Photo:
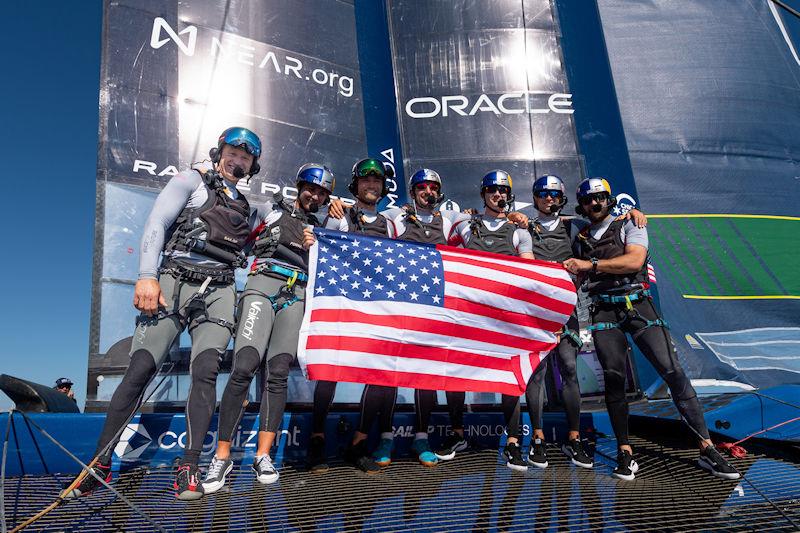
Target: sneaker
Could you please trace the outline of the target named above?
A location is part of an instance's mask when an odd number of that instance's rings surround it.
[[[308,449],[307,460],[308,467],[311,472],[317,474],[321,474],[326,472],[330,469],[327,463],[326,448],[326,443],[324,438],[319,436],[315,436],[311,438]]]
[[[635,478],[635,474],[639,469],[638,463],[633,458],[632,454],[627,451],[620,451],[617,460],[617,467],[613,470],[612,475],[620,480],[631,481]]]
[[[527,471],[528,465],[522,457],[521,449],[519,443],[513,442],[515,443],[509,443],[504,447],[503,456],[505,458],[507,467],[513,470],[520,471]]]
[[[252,467],[256,475],[258,481],[263,484],[271,484],[277,482],[279,478],[279,474],[278,472],[272,463],[269,454],[261,456],[256,456]]]
[[[173,486],[175,493],[177,499],[187,501],[196,500],[202,498],[203,494],[203,488],[200,482],[199,469],[197,465],[185,463],[177,467],[175,480]]]
[[[423,465],[429,467],[433,467],[437,465],[439,459],[438,459],[437,455],[432,452],[429,445],[428,439],[415,439],[412,444],[412,451],[417,454],[419,462]]]
[[[380,442],[377,448],[373,453],[372,457],[374,462],[381,467],[385,467],[390,465],[392,461],[391,455],[393,448],[393,439],[387,439],[385,438],[380,440]]]
[[[203,492],[206,494],[210,494],[215,492],[222,488],[225,485],[226,477],[231,471],[233,467],[233,464],[230,458],[224,459],[219,459],[218,457],[214,456],[208,468],[205,479],[202,484]]]
[[[366,448],[366,441],[362,441],[357,444],[350,446],[345,452],[345,460],[363,472],[370,474],[374,474],[381,471],[381,467],[375,463],[369,455]]]
[[[456,453],[467,449],[468,444],[464,437],[454,432],[446,438],[444,442],[440,448],[436,450],[435,455],[440,460],[451,460],[455,457]]]
[[[94,476],[87,474],[77,486],[75,487],[64,496],[65,501],[87,495],[97,488],[102,485]],[[111,465],[104,465],[97,463],[91,469],[96,475],[107,483],[108,483],[112,480]]]
[[[574,465],[589,469],[593,467],[593,461],[584,451],[581,441],[578,439],[573,439],[563,444],[561,449]]]
[[[529,451],[527,459],[528,464],[543,469],[548,467],[548,463],[545,445],[542,439],[536,438],[531,445]]]
[[[714,475],[720,478],[733,480],[741,478],[739,472],[725,460],[712,444],[702,450],[698,462],[699,466],[709,471]]]

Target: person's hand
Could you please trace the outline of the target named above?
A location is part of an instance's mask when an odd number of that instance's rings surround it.
[[[590,261],[573,258],[569,258],[563,262],[563,265],[566,270],[573,274],[578,274],[582,272],[586,272],[592,270],[592,264]]]
[[[66,394],[69,398],[74,399],[74,392],[71,388]]]
[[[302,245],[305,250],[309,250],[312,245],[316,242],[316,238],[313,232],[313,229],[309,227],[305,227],[303,231],[303,241]]]
[[[133,304],[136,309],[149,316],[155,316],[158,312],[159,307],[166,307],[167,304],[163,296],[159,282],[155,279],[146,278],[137,280],[134,291],[134,300]]]
[[[635,208],[630,210],[627,214],[633,221],[638,228],[643,228],[647,226],[647,218],[644,213]]]
[[[473,216],[478,214],[478,213],[477,209],[473,208],[468,208],[461,211],[465,214],[473,215]]]
[[[523,229],[527,229],[529,222],[529,218],[524,214],[520,212],[514,211],[507,215],[508,220],[515,224],[519,227]]]
[[[340,200],[341,199],[335,198],[337,199],[331,199],[328,209],[328,215],[335,219],[340,219],[344,218],[345,214],[345,210],[349,208],[345,203]]]

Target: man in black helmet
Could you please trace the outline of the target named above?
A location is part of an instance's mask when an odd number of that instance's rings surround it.
[[[215,405],[215,386],[220,358],[225,353],[233,331],[235,296],[234,269],[245,265],[244,247],[253,222],[248,202],[236,188],[238,181],[259,171],[260,141],[256,134],[243,127],[228,128],[220,135],[217,146],[210,151],[212,165],[201,165],[173,176],[158,195],[145,225],[140,251],[139,278],[134,289],[134,305],[141,313],[133,336],[129,366],[109,405],[105,424],[97,444],[95,472],[102,480],[111,481],[111,454],[123,428],[137,409],[147,386],[165,359],[175,338],[187,327],[192,339],[190,373],[191,383],[186,404],[187,441],[183,460],[177,470],[173,488],[178,499],[191,500],[202,497],[202,488],[199,481],[198,460]],[[100,484],[93,476],[86,476],[65,498],[74,498],[89,493]]]

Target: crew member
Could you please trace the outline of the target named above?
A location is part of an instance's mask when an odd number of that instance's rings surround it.
[[[356,205],[345,213],[341,201],[332,202],[328,217],[324,224],[325,228],[347,232],[355,232],[378,237],[396,238],[395,225],[387,214],[377,212],[377,203],[388,194],[387,176],[393,177],[393,169],[385,167],[381,161],[373,158],[359,160],[352,168],[351,180],[348,189],[356,199]],[[367,384],[363,391],[360,404],[360,420],[350,448],[346,451],[346,459],[362,471],[369,473],[379,472],[381,466],[388,466],[391,462],[391,455],[393,447],[393,417],[398,388]],[[325,422],[335,395],[337,382],[317,381],[315,388],[312,417],[312,432],[308,453],[308,464],[312,472],[321,473],[328,470],[325,448]],[[377,418],[381,437],[380,444],[371,457],[366,448],[368,432]]]
[[[300,326],[304,315],[308,264],[308,248],[304,243],[306,227],[320,225],[315,213],[327,203],[335,184],[332,170],[322,165],[311,162],[300,167],[296,177],[297,199],[290,203],[277,194],[273,207],[253,233],[252,253],[255,257],[245,289],[240,298],[240,314],[236,334],[232,371],[221,401],[219,412],[218,445],[202,486],[206,493],[216,492],[224,485],[233,465],[230,456],[231,442],[244,410],[250,382],[266,354],[267,377],[260,407],[258,442],[253,468],[258,481],[263,484],[275,483],[280,477],[269,455],[281,425],[287,398],[287,387],[290,365],[296,357]]]
[[[187,327],[192,339],[190,371],[191,383],[186,404],[187,439],[183,460],[177,469],[174,487],[177,499],[192,500],[202,497],[202,487],[199,481],[198,460],[215,405],[215,385],[220,359],[226,350],[233,331],[235,299],[234,269],[245,264],[244,246],[251,229],[249,203],[236,189],[237,182],[246,175],[252,176],[258,172],[261,143],[257,135],[247,128],[233,127],[222,132],[215,147],[210,150],[211,165],[201,165],[173,176],[160,193],[146,222],[140,250],[139,278],[134,289],[134,306],[141,311],[133,337],[129,367],[111,399],[104,427],[97,444],[98,462],[94,468],[96,474],[107,481],[111,479],[111,453],[122,430],[137,409],[147,385],[167,356],[174,339]],[[66,496],[72,498],[88,493],[100,484],[94,477],[88,476]],[[163,252],[163,259],[159,268],[158,261]]]
[[[463,244],[464,248],[533,259],[531,234],[527,231],[520,228],[509,220],[507,215],[512,209],[514,201],[511,176],[503,170],[493,170],[482,178],[480,193],[484,204],[484,213],[459,222],[454,228],[454,234],[448,242],[452,245]],[[502,408],[507,428],[507,443],[502,454],[509,468],[520,471],[527,471],[527,465],[521,454],[520,442],[520,397],[502,394]],[[452,433],[435,453],[439,460],[449,460],[454,458],[456,453],[467,448],[467,442],[464,435],[464,421],[465,393],[449,391],[446,394],[451,421]]]
[[[633,456],[628,433],[628,407],[625,395],[626,367],[629,346],[626,334],[630,336],[667,384],[676,407],[687,424],[699,438],[700,466],[725,479],[737,479],[740,475],[716,450],[711,440],[696,393],[676,358],[676,353],[665,324],[654,307],[649,289],[647,270],[648,248],[647,230],[629,222],[615,220],[610,211],[616,202],[608,182],[601,178],[591,178],[580,182],[577,191],[577,212],[589,219],[590,224],[579,232],[576,244],[576,257],[563,261],[567,271],[587,276],[587,289],[592,301],[590,311],[594,344],[604,372],[606,406],[618,445],[618,463],[612,474],[622,480],[633,480],[639,467]]]

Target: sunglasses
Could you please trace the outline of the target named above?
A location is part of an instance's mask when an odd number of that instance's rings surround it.
[[[578,201],[582,205],[588,205],[596,201],[599,204],[606,202],[608,199],[608,193],[595,193],[583,197]]]
[[[506,193],[506,194],[510,193],[510,188],[506,186],[491,185],[484,187],[484,191],[489,192],[487,193],[493,194],[497,192],[501,193]]]
[[[415,190],[420,191],[424,190],[429,189],[435,192],[439,192],[440,188],[438,184],[429,182],[423,182],[415,184]]]
[[[550,198],[559,199],[563,197],[563,195],[560,191],[550,190],[541,190],[536,192],[534,196],[541,199]]]

